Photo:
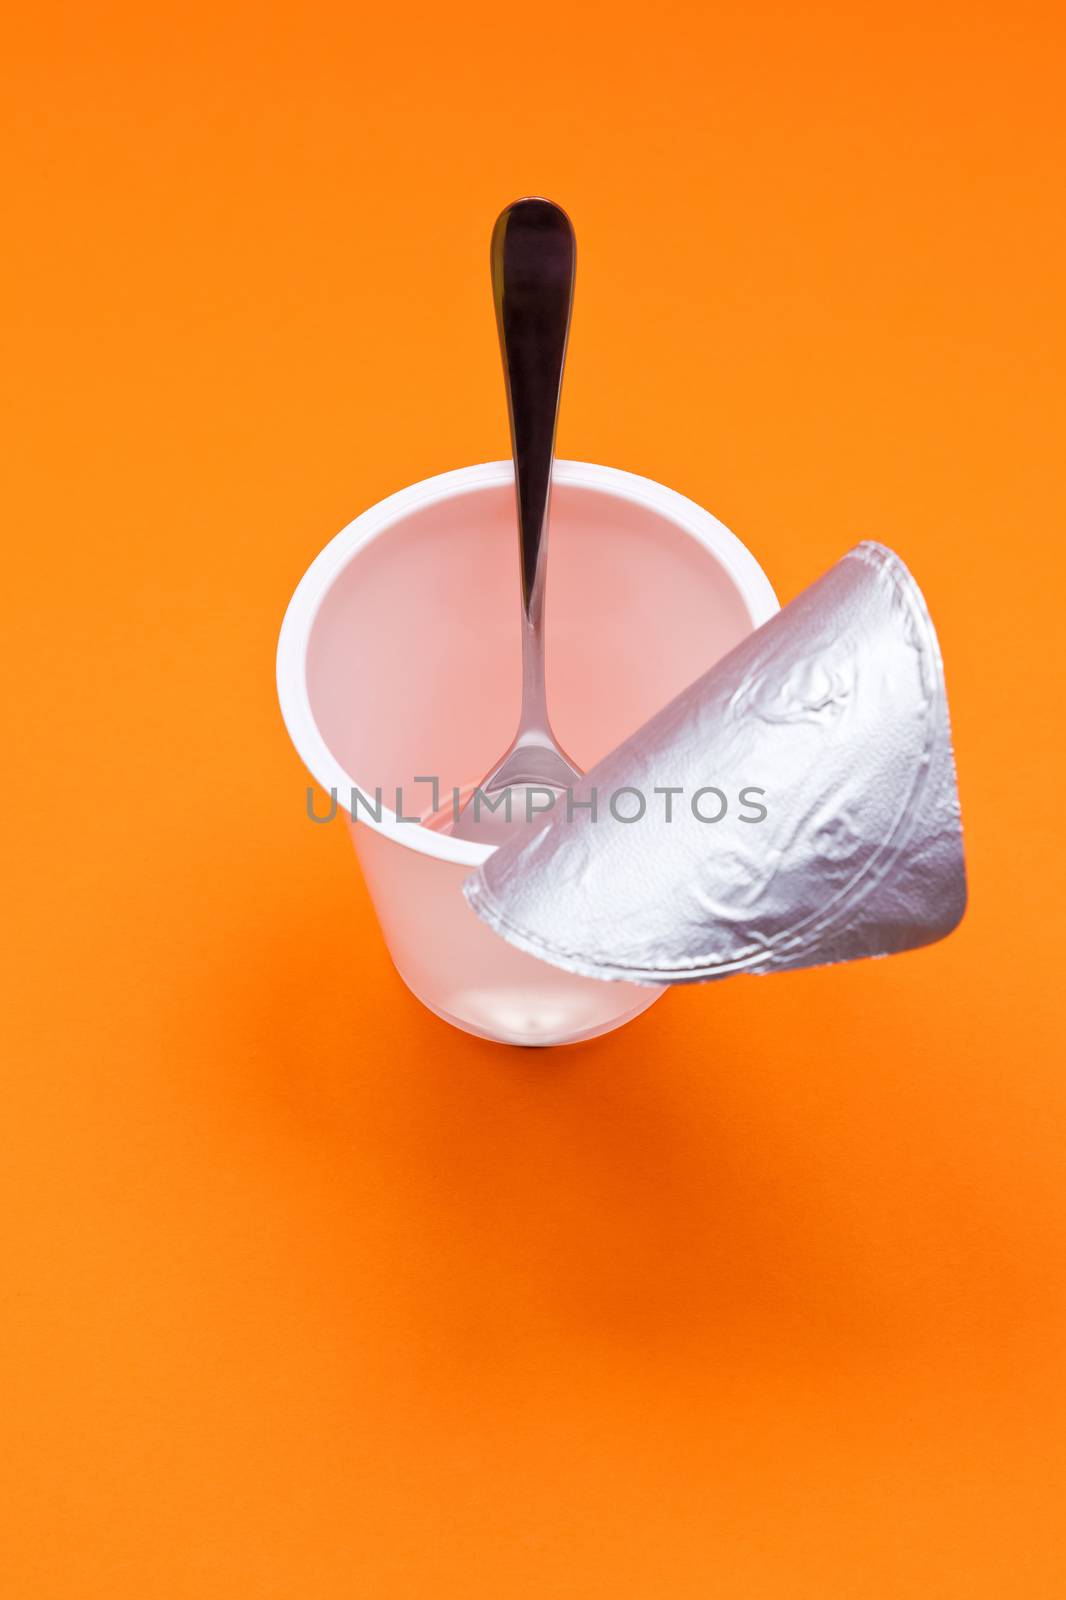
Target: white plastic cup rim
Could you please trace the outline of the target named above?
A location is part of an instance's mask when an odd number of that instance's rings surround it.
[[[498,461],[452,470],[415,483],[375,503],[338,533],[313,561],[297,585],[284,616],[277,651],[277,685],[282,717],[298,754],[316,781],[346,811],[353,790],[371,804],[364,787],[339,762],[318,729],[309,701],[306,670],[308,644],[320,606],[344,568],[375,539],[415,510],[473,491],[514,482],[511,461]],[[767,577],[739,539],[707,511],[676,491],[628,471],[582,462],[558,460],[554,463],[553,482],[600,491],[660,514],[711,552],[731,577],[757,628],[778,610],[778,602]],[[496,847],[458,839],[411,822],[402,822],[382,804],[380,821],[368,811],[359,822],[419,853],[468,867],[480,865]]]

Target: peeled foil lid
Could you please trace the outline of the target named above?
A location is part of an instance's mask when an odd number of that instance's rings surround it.
[[[893,953],[933,942],[951,932],[964,914],[966,889],[959,806],[940,651],[922,594],[900,558],[882,545],[864,541],[597,764],[574,790],[569,814],[561,801],[540,830],[517,835],[498,849],[463,885],[474,911],[510,945],[578,975],[656,985],[705,981],[741,973],[766,973]],[[666,788],[678,790],[666,819]],[[581,809],[596,794],[596,813]]]

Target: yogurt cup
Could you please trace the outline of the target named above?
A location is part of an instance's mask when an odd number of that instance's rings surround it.
[[[519,605],[513,469],[509,461],[472,466],[425,479],[382,500],[353,521],[320,552],[296,587],[281,626],[276,678],[282,714],[295,747],[322,791],[314,810],[348,826],[392,960],[411,991],[438,1016],[471,1034],[516,1046],[569,1044],[615,1029],[649,1007],[663,991],[569,975],[505,944],[474,915],[460,891],[465,876],[491,853],[491,846],[461,840],[416,821],[480,778],[507,747],[517,722],[520,692]],[[750,552],[714,517],[678,493],[636,474],[581,462],[555,461],[546,610],[548,691],[553,727],[562,745],[585,770],[779,608],[770,583]]]

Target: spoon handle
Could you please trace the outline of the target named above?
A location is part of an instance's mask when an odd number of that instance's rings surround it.
[[[515,471],[523,614],[523,729],[548,731],[544,684],[543,614],[550,487],[560,395],[573,297],[576,251],[573,227],[561,208],[543,198],[524,198],[507,207],[496,221],[491,242],[491,274],[507,396]]]

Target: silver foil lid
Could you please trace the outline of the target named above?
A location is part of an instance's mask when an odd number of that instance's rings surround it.
[[[950,932],[964,915],[966,889],[959,809],[940,651],[922,594],[898,556],[877,543],[863,542],[596,765],[537,832],[521,833],[497,850],[463,885],[475,912],[510,944],[574,974],[658,985],[798,968],[896,952],[935,941]]]

